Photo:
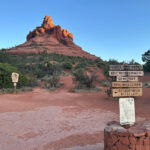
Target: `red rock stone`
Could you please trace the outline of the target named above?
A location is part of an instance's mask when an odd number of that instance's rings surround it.
[[[74,34],[70,33],[69,32],[68,37],[73,40],[73,35]]]
[[[131,145],[135,145],[136,143],[136,138],[134,136],[131,136],[130,135],[129,140],[131,144]]]
[[[69,33],[69,31],[65,29],[63,29],[62,32],[64,37],[67,37]]]
[[[113,149],[122,150],[150,150],[150,137],[149,133],[148,126],[145,127],[143,124],[139,125],[132,126],[128,129],[124,129],[124,131],[121,126],[119,126],[116,122],[116,124],[113,122],[108,124],[104,131],[105,132],[104,135],[105,135],[104,140],[105,149],[103,150],[115,150]],[[110,139],[111,137],[112,141]]]
[[[33,38],[40,35],[47,34],[54,37],[61,42],[62,40],[60,39],[64,38],[63,41],[66,40],[66,43],[68,39],[69,40],[73,41],[73,35],[72,33],[68,33],[70,32],[66,29],[61,29],[61,27],[59,26],[55,26],[53,23],[53,21],[51,17],[49,16],[45,16],[45,17],[41,26],[39,27],[38,27],[27,35],[27,41],[28,41]]]
[[[116,148],[117,146],[117,150],[130,150],[128,146],[129,145],[125,145],[119,142],[118,144],[117,142]]]
[[[45,33],[45,29],[41,27],[37,30],[41,33]]]
[[[111,137],[112,139],[113,144],[115,144],[118,140],[117,136],[113,134]]]
[[[128,137],[119,137],[119,142],[125,145],[129,145],[130,144],[129,139]]]
[[[46,29],[49,29],[54,27],[53,21],[51,17],[47,15],[46,15],[42,24],[42,27]]]

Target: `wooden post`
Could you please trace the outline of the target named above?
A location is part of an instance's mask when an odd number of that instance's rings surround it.
[[[14,92],[16,95],[16,89],[17,83],[14,83]]]

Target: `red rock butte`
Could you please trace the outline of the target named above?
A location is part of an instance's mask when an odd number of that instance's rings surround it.
[[[68,31],[67,29],[63,29],[58,25],[54,25],[53,22],[52,18],[50,16],[46,15],[41,26],[37,27],[27,35],[27,41],[24,43],[15,47],[10,49],[9,53],[13,54],[32,53],[38,53],[42,52],[46,50],[49,53],[54,53],[66,55],[71,56],[76,56],[85,57],[91,59],[96,59],[97,57],[88,53],[85,51],[80,47],[73,42],[73,34]]]

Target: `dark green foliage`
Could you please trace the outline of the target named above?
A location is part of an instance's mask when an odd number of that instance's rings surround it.
[[[35,87],[39,85],[38,82],[39,81],[35,78],[30,78],[32,79],[28,79],[28,82],[26,86],[31,87]]]
[[[113,59],[109,59],[108,64],[111,65],[118,65],[119,63],[117,60]]]
[[[50,75],[49,84],[50,82],[50,87],[57,87],[58,83],[59,83],[60,77],[56,75],[52,75],[51,77]]]
[[[150,50],[149,50],[142,55],[142,60],[145,62],[144,67],[144,71],[146,72],[150,72]]]
[[[97,78],[96,74],[93,72],[92,71],[89,77],[86,73],[85,73],[83,69],[80,68],[76,70],[73,72],[74,77],[73,80],[77,83],[77,87],[80,88],[87,87],[85,88],[90,88],[94,87],[93,84],[93,83]]]
[[[21,87],[27,84],[28,81],[26,76],[22,75],[23,74],[19,72],[17,68],[10,65],[6,63],[0,63],[0,88],[12,88],[13,86],[12,80],[11,77],[12,72],[20,73],[19,74],[19,81],[17,85],[19,87]]]
[[[72,64],[69,62],[66,61],[62,63],[63,70],[64,69],[71,70],[72,68]]]
[[[150,72],[150,61],[149,61],[145,63],[144,66],[144,71],[146,72]]]
[[[109,70],[109,66],[108,62],[104,61],[103,61],[99,58],[100,59],[96,59],[95,61],[97,65],[97,67],[101,68],[102,69],[105,76],[108,77],[109,76],[108,72]]]
[[[75,66],[75,70],[78,69],[82,69],[80,68],[87,69],[88,63],[86,62],[82,62],[80,63]]]
[[[130,60],[128,64],[131,65],[139,65],[139,63],[137,61],[136,63],[134,59],[131,60],[131,62]]]
[[[150,50],[146,50],[148,51],[146,52],[142,55],[142,60],[145,62],[149,62],[150,60]]]

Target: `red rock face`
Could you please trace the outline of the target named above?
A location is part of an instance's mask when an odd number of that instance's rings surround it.
[[[27,35],[27,41],[28,41],[33,38],[40,35],[46,34],[56,38],[57,40],[61,40],[61,38],[63,38],[68,39],[73,41],[73,34],[71,33],[69,33],[69,31],[65,29],[61,29],[61,27],[59,26],[55,26],[53,23],[53,22],[52,18],[46,15],[41,26],[39,27],[38,27]]]
[[[115,122],[112,122],[108,124],[104,131],[104,146],[105,146],[104,150],[150,150],[150,122],[148,122],[144,124],[137,124],[126,129],[127,128],[122,127],[119,123]]]
[[[9,49],[11,50],[7,52],[13,54],[32,53],[40,53],[44,51],[47,51],[47,53],[54,53],[61,54],[69,56],[76,56],[83,57],[91,59],[97,59],[97,57],[88,53],[85,51],[80,47],[73,42],[73,34],[68,31],[67,29],[63,29],[58,25],[54,25],[53,22],[52,18],[46,15],[41,26],[37,27],[31,32],[27,35],[27,41],[24,43],[16,47]]]

